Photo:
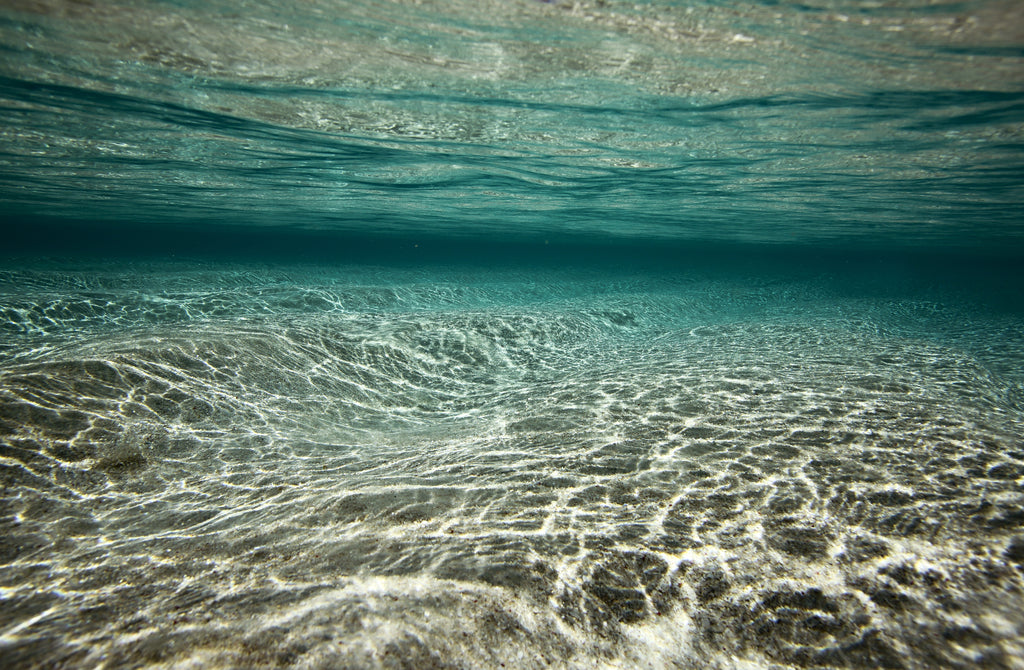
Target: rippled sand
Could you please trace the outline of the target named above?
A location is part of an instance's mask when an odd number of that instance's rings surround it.
[[[37,270],[4,275],[0,426],[2,448],[0,646],[11,667],[76,666],[531,667],[1018,667],[1024,655],[1022,353],[1019,319],[954,299],[839,290],[831,278],[787,278],[759,283],[713,278],[550,271],[524,273],[251,267],[219,272],[182,265],[145,272]]]

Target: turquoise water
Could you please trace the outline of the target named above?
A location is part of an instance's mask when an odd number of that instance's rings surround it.
[[[0,11],[0,482],[0,664],[6,667],[589,668],[1022,668],[1024,654],[1024,11],[1017,2],[460,2],[47,2],[7,2]]]

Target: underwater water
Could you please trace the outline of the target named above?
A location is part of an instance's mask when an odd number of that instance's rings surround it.
[[[192,2],[7,0],[0,13],[0,666],[14,668],[1024,668],[1024,6],[1015,1],[863,0],[639,2],[550,0]]]

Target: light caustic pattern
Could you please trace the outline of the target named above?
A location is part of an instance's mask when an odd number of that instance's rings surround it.
[[[212,279],[197,271],[140,288],[112,275],[27,274],[5,278],[5,361],[0,376],[2,503],[0,650],[12,665],[310,667],[737,667],[756,666],[921,667],[1018,667],[1024,655],[1021,380],[1013,376],[1024,350],[994,314],[987,322],[953,304],[841,297],[810,281],[740,286],[723,280],[589,282],[542,274],[530,281],[451,281],[375,283],[375,274],[287,278],[257,269]],[[940,321],[958,329],[939,338],[927,328]]]

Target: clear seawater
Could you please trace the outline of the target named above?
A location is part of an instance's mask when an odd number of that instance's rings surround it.
[[[1024,6],[1015,0],[455,1],[6,0],[0,9],[0,660],[3,668],[1024,668]]]

